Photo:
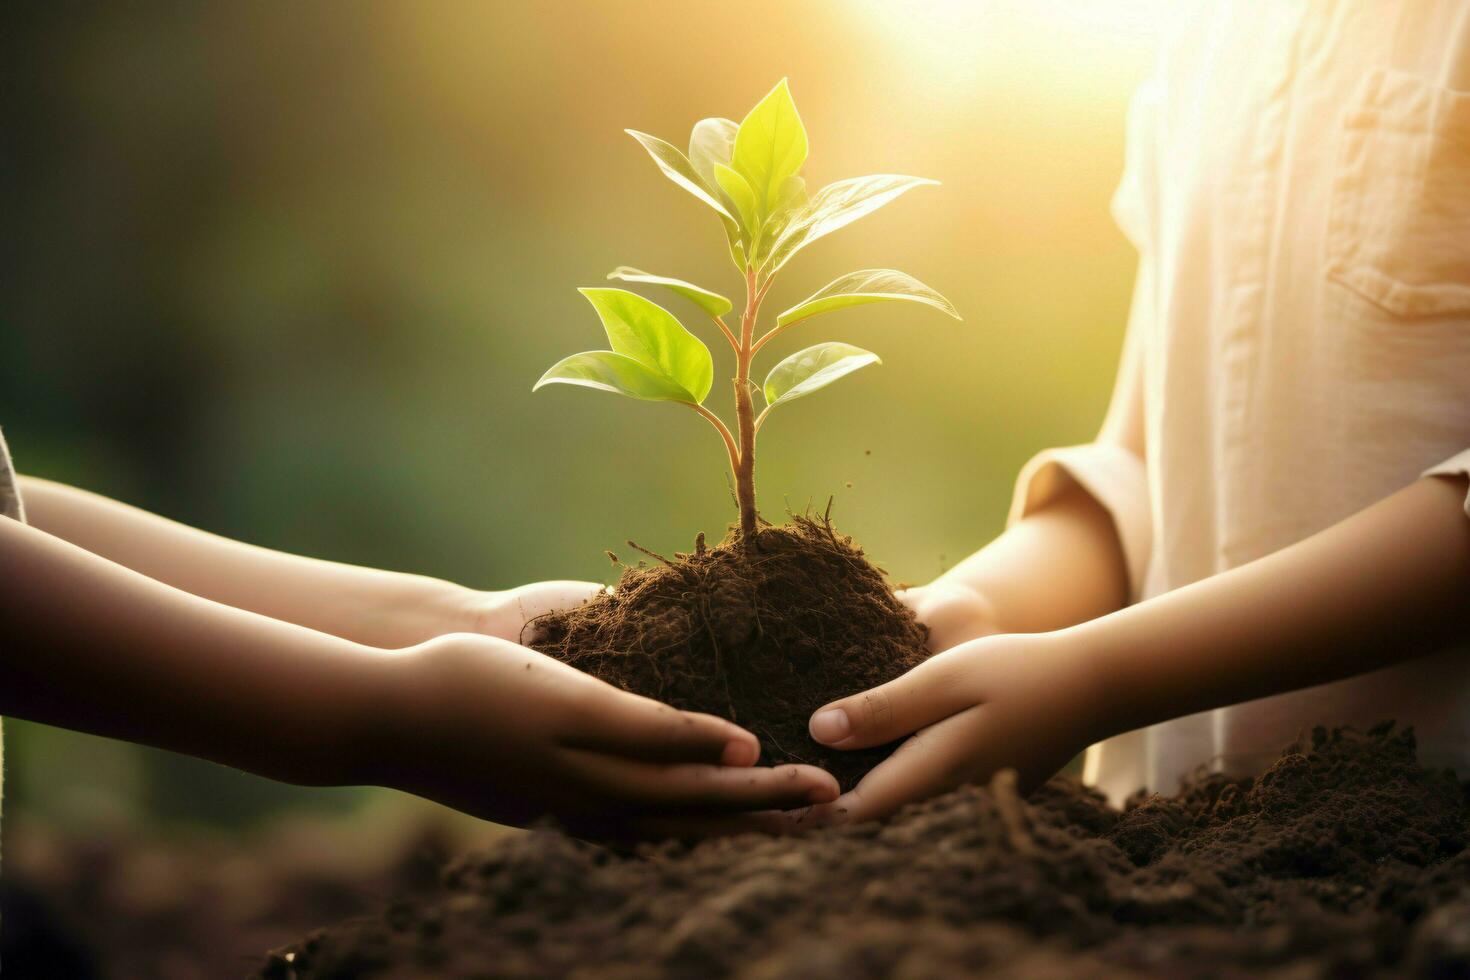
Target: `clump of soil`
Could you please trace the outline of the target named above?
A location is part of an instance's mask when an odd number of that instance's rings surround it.
[[[908,808],[887,823],[822,829],[797,838],[742,837],[688,845],[669,842],[622,854],[547,830],[520,834],[447,867],[441,896],[400,901],[381,915],[329,928],[272,955],[258,975],[269,980],[343,980],[361,977],[743,978],[765,980],[1018,976],[1321,977],[1470,975],[1470,791],[1449,771],[1428,771],[1415,764],[1413,734],[1382,725],[1369,733],[1316,730],[1308,744],[1293,746],[1259,779],[1199,775],[1174,797],[1142,797],[1120,813],[1074,780],[1057,777],[1024,801],[1009,774]]]
[[[848,537],[834,531],[828,519],[796,516],[784,527],[763,526],[747,548],[734,533],[716,548],[705,548],[701,535],[694,552],[665,559],[650,567],[626,568],[616,589],[576,608],[537,619],[537,649],[616,686],[678,707],[728,717],[757,735],[763,746],[763,763],[807,762],[827,768],[847,789],[889,752],[888,747],[840,753],[812,741],[807,731],[807,718],[825,703],[893,679],[924,660],[927,631],[897,599],[886,578]]]

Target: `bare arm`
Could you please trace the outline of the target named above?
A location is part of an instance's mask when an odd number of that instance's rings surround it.
[[[1267,557],[1079,626],[1037,636],[991,636],[955,647],[887,685],[829,705],[812,717],[817,739],[844,748],[860,748],[917,733],[828,812],[828,819],[869,819],[962,782],[985,779],[1002,767],[1016,767],[1026,784],[1035,785],[1091,741],[1173,717],[1357,675],[1431,652],[1448,639],[1470,635],[1470,521],[1465,518],[1466,479],[1430,476],[1332,527]]]
[[[830,776],[809,766],[751,769],[759,754],[755,737],[722,719],[687,713],[623,692],[511,642],[480,635],[452,634],[392,653],[210,601],[157,582],[32,527],[0,517],[0,713],[183,752],[281,779],[310,784],[378,783],[408,790],[493,819],[517,823],[550,813],[582,828],[692,834],[718,828],[718,811],[767,809],[830,800],[837,790]]]
[[[938,653],[965,641],[994,633],[1036,633],[1065,627],[1115,611],[1125,605],[1128,585],[1116,531],[1109,515],[1086,491],[1074,484],[1041,508],[1017,522],[975,554],[928,585],[908,590],[900,596],[931,629],[930,647]]]
[[[325,782],[341,768],[369,718],[368,680],[381,674],[382,651],[223,605],[163,585],[31,527],[0,518],[0,628],[7,640],[0,644],[0,713],[184,752],[246,769],[304,782]],[[314,723],[322,735],[318,740],[307,734]]]
[[[34,477],[22,477],[20,481],[31,525],[149,577],[204,598],[369,645],[390,649],[408,646],[448,632],[481,632],[515,641],[525,620],[553,606],[579,603],[598,587],[589,583],[553,582],[509,593],[483,593],[429,577],[378,570],[292,555],[242,543],[201,531],[93,493]]]
[[[1104,727],[1117,732],[1173,717],[1339,679],[1391,665],[1425,653],[1455,637],[1470,636],[1470,523],[1465,514],[1466,480],[1430,476],[1325,531],[1264,558],[1062,634],[1058,642],[1082,651],[1108,696]]]

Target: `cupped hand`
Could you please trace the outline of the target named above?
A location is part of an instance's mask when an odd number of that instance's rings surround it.
[[[835,800],[839,787],[828,773],[810,766],[755,767],[760,748],[754,736],[725,719],[683,711],[624,691],[517,644],[480,635],[454,634],[431,640],[385,661],[379,721],[371,727],[365,766],[369,781],[396,787],[498,822],[521,825],[549,815],[574,832],[595,836],[694,837],[748,830],[777,830],[790,819],[780,812]]]
[[[913,611],[918,620],[929,629],[928,647],[932,653],[939,653],[966,642],[998,632],[991,603],[980,593],[965,584],[941,579],[929,584],[898,591],[895,596]]]
[[[800,823],[805,826],[873,820],[886,816],[906,805],[969,783],[984,782],[1002,768],[1016,769],[1022,791],[1031,789],[1054,774],[1088,744],[1102,736],[1098,698],[1085,657],[1066,633],[1000,635],[974,640],[941,653],[889,683],[828,704],[813,714],[809,727],[814,740],[841,750],[881,745],[908,736],[897,750],[833,803],[813,808]]]

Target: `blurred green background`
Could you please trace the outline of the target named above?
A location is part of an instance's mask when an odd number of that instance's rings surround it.
[[[658,551],[686,548],[699,529],[717,536],[733,516],[719,440],[692,414],[561,387],[531,396],[531,383],[559,356],[602,344],[596,317],[574,290],[624,263],[736,291],[717,222],[664,178],[622,128],[644,129],[680,145],[703,115],[739,116],[786,74],[811,136],[808,185],[870,172],[912,173],[941,179],[803,253],[776,285],[770,307],[780,310],[845,270],[899,267],[946,293],[967,317],[962,325],[927,312],[873,307],[826,318],[783,338],[765,362],[822,339],[843,339],[880,352],[885,365],[789,410],[765,431],[757,481],[767,517],[836,495],[834,519],[900,580],[925,581],[998,532],[1017,468],[1038,448],[1089,439],[1106,404],[1130,293],[1133,255],[1106,212],[1120,170],[1127,95],[1148,68],[1160,2],[1021,1],[545,2],[10,5],[0,17],[4,81],[4,261],[0,263],[0,419],[22,471],[72,482],[223,534],[305,554],[433,574],[492,589],[544,577],[610,578],[604,551],[631,537]],[[6,723],[6,814],[77,826],[214,824],[232,827],[283,810],[415,805],[376,792],[295,790],[191,760],[19,722]],[[712,405],[728,410],[728,386],[716,385]],[[692,307],[672,304],[699,331]]]

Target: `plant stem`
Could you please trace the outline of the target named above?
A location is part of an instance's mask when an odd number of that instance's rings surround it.
[[[701,405],[693,403],[686,403],[714,426],[723,439],[730,462],[732,474],[736,473],[739,468],[740,455],[734,438],[725,424],[720,418]]]
[[[748,547],[754,543],[758,519],[754,480],[755,446],[756,427],[754,409],[750,387],[749,372],[754,353],[753,344],[754,327],[761,296],[757,291],[755,269],[747,268],[746,302],[741,321],[740,345],[737,351],[737,372],[734,381],[734,390],[739,446],[739,456],[735,470],[737,503],[739,507],[741,534],[744,544]]]
[[[724,321],[721,316],[714,316],[713,319],[734,350],[738,353],[740,349],[739,340]]]

